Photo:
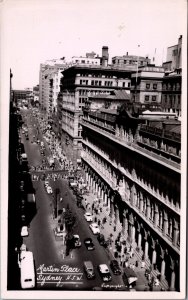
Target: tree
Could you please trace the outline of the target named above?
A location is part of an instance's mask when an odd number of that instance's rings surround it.
[[[60,194],[60,190],[61,189],[57,188],[55,190],[55,201],[54,206],[55,214],[55,218],[59,217],[58,216],[58,202]]]
[[[70,209],[68,204],[66,210],[63,214],[64,221],[65,223],[65,227],[67,232],[66,239],[66,255],[69,255],[70,251],[74,248],[73,235],[73,229],[76,225],[76,219],[75,215],[73,215],[71,210]]]

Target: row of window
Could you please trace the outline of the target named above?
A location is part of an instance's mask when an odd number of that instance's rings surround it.
[[[113,60],[112,63],[115,64],[129,64],[134,65],[138,63],[139,65],[143,65],[144,63],[144,61],[137,60],[139,61],[135,60]]]
[[[84,63],[91,64],[97,64],[98,66],[99,62],[97,61],[92,61],[86,60],[88,61],[84,60],[75,60],[76,63],[86,64]]]
[[[86,98],[79,98],[79,104],[86,103],[84,102],[88,99]]]
[[[180,91],[181,87],[181,84],[179,83],[165,83],[167,84],[164,83],[162,87],[163,87],[163,90],[176,90]]]
[[[153,87],[150,83],[146,83],[146,89],[150,89],[151,87],[156,90],[157,88],[157,84],[155,83],[153,83]]]
[[[91,85],[94,86],[102,86],[102,81],[100,80],[91,80]],[[105,81],[104,84],[106,86],[113,86],[113,81]],[[88,80],[80,80],[80,85],[88,85]],[[126,87],[126,83],[127,85],[127,87],[130,87],[130,82],[127,83],[128,82],[123,82],[122,87]]]
[[[151,95],[145,95],[145,96],[144,100],[147,101],[151,100],[150,99],[150,97],[152,101],[157,101],[157,96],[155,95],[149,96]]]
[[[165,222],[164,217],[165,219],[165,213],[164,211],[159,209],[158,214],[157,223],[157,227],[162,231],[172,240],[173,236],[173,221],[171,217],[167,213],[166,227],[164,223]],[[155,223],[155,213],[156,213],[154,204],[152,202],[148,207],[148,202],[146,198],[143,199],[142,213],[147,217],[148,211],[149,208],[149,214],[148,216],[151,222]],[[105,168],[107,172],[106,173],[111,176],[113,172],[111,171],[113,170],[108,170],[108,169],[107,165],[105,165],[103,160],[100,159],[96,156],[86,149],[86,153],[89,153],[92,161],[96,163],[95,164],[100,170],[102,165],[104,171]],[[135,196],[135,201],[134,205],[140,209],[140,198],[138,193],[136,198]],[[177,245],[179,245],[179,238],[177,241]]]

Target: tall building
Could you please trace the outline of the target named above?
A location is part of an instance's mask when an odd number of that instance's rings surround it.
[[[172,112],[176,113],[178,117],[181,117],[181,94],[182,72],[182,36],[180,36],[178,40],[178,44],[167,48],[167,55],[166,62],[163,63],[164,71],[165,69],[165,74],[163,79],[162,94],[162,109],[167,112]]]
[[[130,81],[131,71],[120,70],[110,66],[105,66],[108,55],[105,47],[103,55],[104,65],[74,66],[63,71],[63,76],[61,80],[61,90],[58,99],[58,108],[59,122],[61,123],[59,137],[60,135],[65,149],[67,149],[67,155],[75,162],[80,155],[81,145],[81,131],[82,129],[79,123],[81,119],[83,107],[90,96],[94,96],[98,94],[104,94],[102,95],[110,94],[111,91],[116,90],[125,90],[128,94],[130,91]]]
[[[156,107],[160,105],[161,105],[162,85],[163,78],[164,74],[164,70],[162,67],[153,65],[154,64],[150,64],[150,65],[139,67],[137,72],[134,72],[131,76],[131,93],[133,101],[148,104],[146,103],[151,103],[156,104]]]
[[[164,280],[171,290],[179,290],[180,236],[180,212],[181,208],[180,197],[180,157],[181,153],[180,146],[181,136],[180,131],[181,123],[175,119],[174,115],[162,113],[140,111],[139,116],[136,108],[138,103],[127,103],[115,112],[111,110],[85,111],[81,123],[83,129],[82,134],[82,142],[83,148],[81,156],[82,163],[90,189],[99,197],[102,205],[106,206],[106,213],[117,230],[122,234],[125,240],[130,242],[140,258],[144,258],[146,262],[152,266],[156,273],[160,273],[160,278]]]
[[[70,66],[66,63],[66,62],[64,58],[60,59],[55,59],[47,61],[44,63],[40,65],[39,80],[39,100],[41,107],[42,110],[48,114],[46,115],[50,118],[51,114],[54,109],[56,110],[57,104],[57,97],[60,90],[60,79],[62,75],[61,71]]]
[[[182,36],[181,34],[178,40],[178,44],[171,46],[167,48],[167,53],[166,62],[163,63],[163,67],[165,71],[175,71],[177,69],[182,68]]]

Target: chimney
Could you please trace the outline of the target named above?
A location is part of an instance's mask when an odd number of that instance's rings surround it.
[[[108,64],[109,55],[108,52],[108,47],[107,46],[103,46],[102,49],[102,55],[101,62],[102,66],[107,66]]]
[[[128,52],[126,54],[128,57]]]

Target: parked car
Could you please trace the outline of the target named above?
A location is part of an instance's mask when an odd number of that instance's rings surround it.
[[[111,281],[112,279],[108,266],[105,264],[100,264],[98,267],[99,273],[103,281]]]
[[[121,269],[117,260],[113,260],[110,262],[110,266],[112,270],[115,275],[120,275],[122,273]]]
[[[93,223],[89,225],[90,229],[92,230],[93,234],[100,234],[100,230],[98,224],[97,223]]]
[[[95,247],[91,238],[86,238],[84,241],[85,247],[86,245],[87,250],[94,250],[95,248]]]
[[[54,229],[54,233],[56,237],[62,237],[63,235],[63,231],[60,225],[58,226]]]
[[[75,234],[74,236],[73,234],[73,239],[74,247],[76,248],[81,247],[81,243],[79,235]]]
[[[46,188],[49,186],[49,181],[45,180],[44,185]]]
[[[28,236],[29,235],[28,228],[27,226],[22,226],[21,231],[21,236],[24,237]]]
[[[105,238],[103,234],[99,234],[97,237],[97,241],[98,240],[100,245],[103,246],[105,246],[107,244],[105,240]]]
[[[84,216],[87,221],[88,222],[92,222],[93,221],[93,217],[91,213],[90,212],[86,212],[84,215]]]
[[[48,185],[47,189],[46,189],[48,194],[52,194],[53,192],[51,187],[49,186]]]
[[[93,265],[91,261],[84,261],[84,270],[86,274],[86,276],[88,279],[92,279],[95,278],[96,275],[95,274]]]

